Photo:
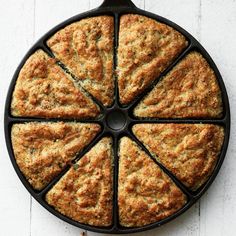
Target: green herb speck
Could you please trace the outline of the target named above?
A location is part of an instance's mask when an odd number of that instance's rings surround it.
[[[73,166],[74,170],[77,170],[79,166],[78,164],[74,164]]]

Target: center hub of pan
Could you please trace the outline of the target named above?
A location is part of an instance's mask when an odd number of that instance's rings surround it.
[[[107,116],[106,120],[108,127],[114,130],[119,130],[123,128],[125,126],[126,122],[126,118],[125,114],[121,111],[119,110],[114,110],[116,111],[111,111]]]

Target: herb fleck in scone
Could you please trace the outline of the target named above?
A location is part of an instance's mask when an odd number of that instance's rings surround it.
[[[224,130],[221,126],[210,124],[138,124],[133,127],[133,131],[139,140],[143,142],[156,159],[160,162],[176,176],[184,184],[192,190],[196,190],[205,183],[213,171],[220,153],[224,138]]]
[[[40,49],[30,56],[22,68],[19,74],[13,94],[11,106],[11,112],[13,116],[41,117],[46,118],[55,118],[59,117],[70,118],[89,118],[96,117],[99,113],[99,107],[88,97],[81,90],[73,81],[71,77],[67,74],[56,64],[56,60],[50,57]]]
[[[196,117],[217,118],[221,117],[223,112],[221,93],[214,71],[212,70],[207,62],[199,52],[193,52],[188,55],[163,78],[138,106],[134,109],[134,114],[139,117],[171,118],[192,118]]]
[[[33,188],[39,190],[46,186],[53,178],[61,172],[66,165],[70,163],[83,148],[89,144],[100,131],[100,126],[96,124],[86,124],[70,122],[66,123],[62,122],[58,122],[54,123],[50,122],[30,122],[32,123],[16,124],[13,125],[11,135],[12,144],[16,161],[20,169]]]
[[[184,36],[172,28],[147,17],[139,15],[128,14],[122,16],[120,20],[119,42],[118,53],[118,66],[117,70],[118,76],[118,81],[120,100],[121,104],[127,104],[134,100],[144,89],[160,76],[160,75],[170,64],[187,46],[187,42]]]
[[[113,192],[112,181],[113,177],[112,175],[113,171],[112,167],[113,161],[112,142],[111,138],[104,138],[97,144],[72,167],[46,195],[46,201],[61,213],[69,217],[78,222],[95,226],[109,226],[112,222],[112,200]]]
[[[113,59],[113,41],[114,23],[113,17],[109,16],[98,16],[84,19],[74,23],[57,32],[53,37],[49,39],[47,43],[56,57],[58,59],[73,73],[80,84],[90,93],[99,100],[106,106],[111,105],[114,98]]]
[[[118,197],[119,215],[120,225],[127,227],[139,227],[159,221],[173,214],[181,208],[186,202],[186,197],[178,187],[174,183],[147,154],[138,147],[137,144],[126,137],[125,137],[120,140],[119,159],[119,176]]]

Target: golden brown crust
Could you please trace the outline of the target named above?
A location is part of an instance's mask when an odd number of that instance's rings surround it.
[[[222,116],[223,109],[222,102],[221,93],[214,71],[212,70],[207,62],[199,52],[192,52],[188,55],[164,77],[137,107],[135,108],[134,113],[136,116],[143,117],[170,118],[178,118],[211,117],[218,118]]]
[[[113,161],[112,146],[112,142],[111,138],[104,138],[97,144],[71,168],[47,194],[46,199],[48,203],[61,213],[81,223],[97,226],[109,226],[112,222],[112,197],[113,193],[112,186],[112,165]]]
[[[114,94],[113,65],[113,36],[114,26],[113,17],[109,16],[99,16],[97,17],[91,17],[72,24],[57,32],[53,37],[48,40],[47,44],[58,59],[65,64],[68,69],[76,76],[79,83],[89,92],[106,106],[112,103]]]
[[[224,130],[221,126],[209,124],[138,124],[133,127],[134,133],[144,144],[154,156],[159,161],[176,176],[181,181],[188,187],[194,190],[198,189],[201,185],[205,183],[208,178],[212,173],[220,153],[224,138]]]
[[[186,202],[186,197],[182,192],[166,174],[150,159],[148,155],[137,146],[138,145],[129,139],[129,138],[125,137],[121,139],[119,155],[119,178],[118,197],[119,213],[120,225],[127,227],[137,227],[153,223],[161,220],[173,214],[181,208]]]
[[[87,118],[96,117],[99,113],[99,109],[97,105],[93,103],[93,101],[82,92],[80,88],[73,83],[72,78],[68,75],[55,63],[55,59],[49,57],[46,53],[41,50],[39,50],[30,56],[22,68],[19,74],[13,94],[11,106],[11,111],[12,115],[17,116],[39,117],[50,118],[62,117],[66,118]]]
[[[100,130],[100,126],[97,124],[86,124],[70,122],[66,123],[62,122],[51,123],[39,122],[30,122],[32,123],[18,124],[14,124],[11,133],[12,144],[16,161],[19,167],[29,182],[35,189],[39,190],[46,186],[55,176],[59,174],[66,165],[70,163],[83,148],[90,143],[95,136]]]
[[[128,14],[122,16],[120,20],[119,42],[118,55],[118,81],[121,104],[128,104],[138,95],[153,81],[157,78],[187,45],[187,42],[183,35],[172,28],[147,17],[139,15]]]

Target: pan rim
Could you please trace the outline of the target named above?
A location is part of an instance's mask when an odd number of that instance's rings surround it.
[[[117,234],[134,233],[152,229],[171,221],[186,211],[197,202],[200,198],[212,184],[218,173],[222,165],[225,158],[230,136],[230,111],[229,100],[222,76],[214,62],[202,45],[190,34],[178,25],[163,17],[134,7],[107,7],[103,8],[98,8],[79,14],[68,19],[56,26],[39,39],[28,51],[21,61],[14,74],[9,87],[5,104],[4,125],[5,138],[8,151],[12,164],[18,176],[25,187],[36,200],[45,208],[54,215],[64,221],[77,227],[87,230],[100,233],[112,233]],[[124,14],[137,14],[146,16],[155,20],[166,24],[178,31],[191,41],[194,46],[200,50],[202,54],[207,60],[216,75],[222,95],[223,105],[225,111],[225,115],[223,119],[222,118],[225,130],[224,134],[225,134],[224,142],[222,148],[217,164],[213,172],[199,193],[177,212],[170,216],[162,220],[145,226],[132,228],[116,228],[115,226],[107,227],[98,227],[82,224],[69,218],[69,217],[63,215],[48,205],[44,199],[35,192],[26,180],[15,161],[10,134],[11,128],[10,128],[14,120],[10,114],[10,109],[11,99],[14,88],[19,72],[27,59],[32,53],[38,49],[44,49],[46,40],[59,30],[72,23],[79,20],[90,17],[102,15],[120,16]]]

